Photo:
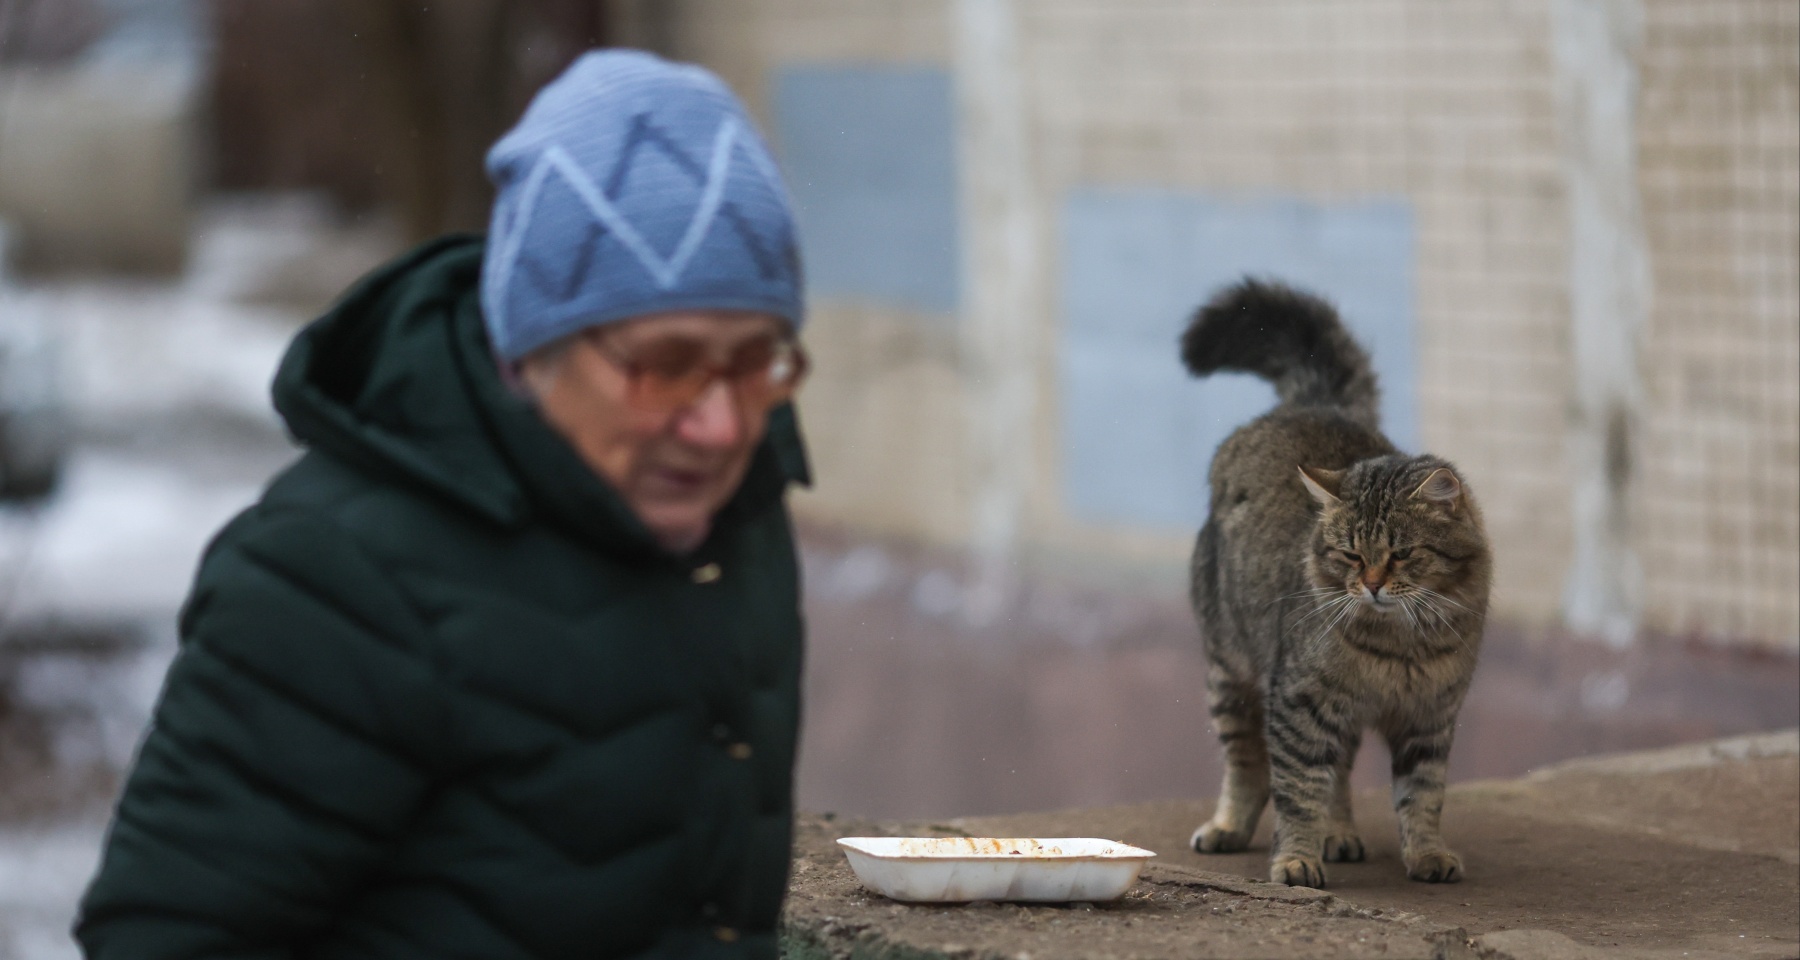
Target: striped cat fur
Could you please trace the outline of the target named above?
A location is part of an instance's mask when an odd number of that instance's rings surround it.
[[[1428,882],[1458,882],[1465,868],[1440,835],[1446,768],[1457,715],[1476,665],[1491,581],[1491,556],[1479,510],[1461,474],[1445,459],[1402,454],[1377,428],[1378,389],[1368,358],[1325,301],[1276,283],[1247,280],[1224,290],[1196,313],[1181,339],[1181,357],[1195,377],[1226,370],[1254,373],[1273,383],[1281,401],[1273,410],[1232,433],[1212,461],[1210,514],[1198,537],[1191,568],[1191,596],[1208,657],[1209,708],[1228,763],[1215,814],[1192,835],[1200,853],[1245,850],[1270,799],[1276,813],[1269,875],[1276,882],[1317,887],[1326,884],[1325,861],[1362,861],[1365,847],[1353,820],[1348,778],[1365,729],[1387,741],[1404,864],[1410,878]]]

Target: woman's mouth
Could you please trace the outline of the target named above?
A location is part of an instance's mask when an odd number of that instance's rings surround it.
[[[690,495],[701,492],[709,486],[714,477],[712,471],[678,469],[674,468],[654,468],[649,473],[647,478],[653,491],[660,494],[677,496]]]

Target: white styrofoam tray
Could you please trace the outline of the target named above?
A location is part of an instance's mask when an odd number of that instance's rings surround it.
[[[838,839],[856,876],[864,885],[892,899],[912,902],[1023,901],[1045,902],[1102,901],[1118,898],[1133,884],[1153,852],[1114,841],[1090,838],[894,838],[854,837]]]

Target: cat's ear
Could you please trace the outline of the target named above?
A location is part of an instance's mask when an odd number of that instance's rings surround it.
[[[1298,467],[1302,482],[1311,496],[1322,505],[1329,506],[1340,504],[1339,492],[1344,472],[1302,466]]]
[[[1452,470],[1442,467],[1433,471],[1412,494],[1412,499],[1421,499],[1444,506],[1454,512],[1460,501],[1462,494],[1462,486],[1460,481]]]

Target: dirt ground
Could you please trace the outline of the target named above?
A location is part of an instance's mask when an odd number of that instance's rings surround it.
[[[1454,956],[1444,951],[1465,941],[1462,933],[1423,919],[1368,909],[1324,892],[1283,888],[1159,865],[1149,867],[1136,885],[1117,901],[1100,904],[1042,905],[980,903],[961,905],[905,905],[886,900],[858,884],[833,842],[837,836],[895,833],[954,833],[953,825],[886,825],[863,821],[826,821],[814,818],[802,821],[790,900],[784,958],[795,960],[853,957],[857,960],[926,960],[939,957],[1056,959],[1067,958],[1257,957],[1330,958],[1380,957],[1407,960]]]
[[[1466,860],[1468,879],[1456,885],[1428,885],[1408,881],[1399,862],[1393,818],[1379,792],[1360,795],[1357,818],[1369,849],[1365,863],[1329,865],[1329,888],[1321,892],[1266,884],[1267,822],[1258,843],[1245,854],[1202,856],[1187,848],[1188,835],[1210,812],[1210,804],[1175,802],[910,824],[807,818],[802,822],[789,919],[790,958],[1091,958],[1334,957],[1453,958],[1800,957],[1800,733],[1787,733],[1571,764],[1518,780],[1476,782],[1454,788],[1445,811],[1445,833]],[[1098,836],[1142,846],[1160,854],[1134,888],[1114,904],[911,906],[890,902],[858,885],[832,841],[846,835],[958,835],[982,836]]]

